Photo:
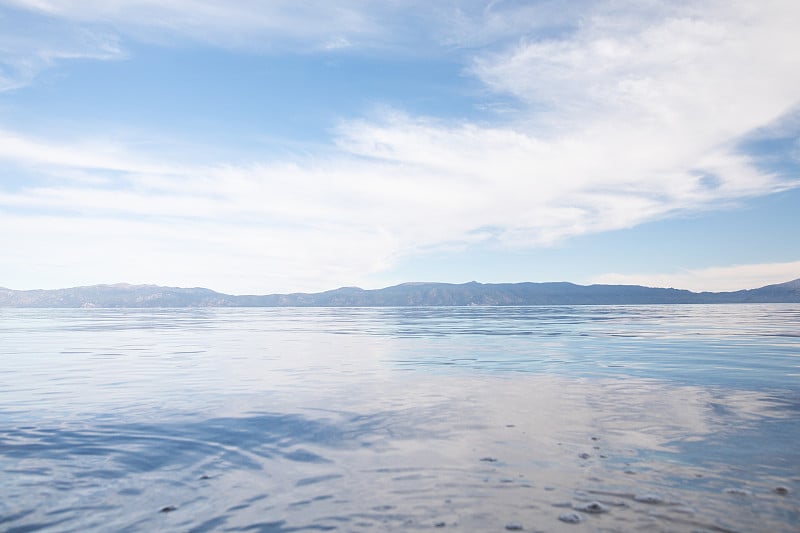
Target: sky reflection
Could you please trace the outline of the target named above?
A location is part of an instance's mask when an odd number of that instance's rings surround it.
[[[794,338],[796,307],[775,307],[769,328],[765,309],[750,323],[748,307],[738,308],[744,327],[734,335],[735,308],[684,309],[656,308],[657,321],[640,309],[605,309],[596,317],[591,310],[570,308],[479,310],[342,310],[235,310],[130,312],[36,311],[1,315],[0,402],[0,527],[69,530],[287,531],[336,529],[348,531],[433,529],[438,523],[460,531],[500,530],[513,521],[528,529],[573,530],[557,518],[565,512],[580,512],[592,529],[745,530],[791,531],[798,522],[800,483],[800,398],[793,374],[797,359]],[[575,510],[594,500],[610,510],[597,515]],[[670,329],[691,320],[694,333],[683,338]],[[444,335],[404,335],[405,329],[438,329]],[[487,334],[509,328],[530,331],[525,335]],[[480,321],[483,333],[463,333]]]

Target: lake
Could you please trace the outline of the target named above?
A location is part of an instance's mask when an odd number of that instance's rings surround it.
[[[800,305],[564,306],[542,307],[174,309],[0,309],[0,530],[9,531],[483,531],[800,531]]]

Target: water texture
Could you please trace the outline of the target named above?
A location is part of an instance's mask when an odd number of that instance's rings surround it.
[[[502,531],[800,531],[800,305],[742,305],[303,309],[24,310],[0,308],[0,531]]]

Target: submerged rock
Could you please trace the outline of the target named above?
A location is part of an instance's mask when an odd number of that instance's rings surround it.
[[[581,511],[594,514],[606,513],[609,512],[608,507],[597,501],[593,501],[582,505],[576,506],[575,509]]]
[[[567,523],[576,524],[582,522],[584,519],[582,515],[578,513],[574,512],[570,512],[568,513],[564,513],[559,515],[558,519],[563,522]]]
[[[497,458],[489,456],[488,456],[481,458],[480,461],[485,462],[497,462],[498,460]]]
[[[745,496],[750,496],[753,494],[749,491],[744,489],[738,488],[728,488],[723,491],[727,494],[738,496],[747,497]]]
[[[663,503],[664,500],[660,497],[656,495],[652,494],[638,494],[634,495],[633,499],[638,502],[652,504],[658,504]]]

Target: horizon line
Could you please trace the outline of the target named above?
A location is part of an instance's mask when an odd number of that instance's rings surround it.
[[[105,283],[99,283],[87,285],[78,285],[48,289],[44,288],[24,289],[16,289],[0,286],[0,290],[6,290],[16,292],[55,291],[101,287],[134,288],[153,287],[157,288],[187,290],[201,289],[228,296],[269,296],[274,295],[319,294],[346,289],[351,289],[363,291],[377,291],[407,285],[441,285],[460,286],[473,284],[478,285],[512,285],[533,284],[544,285],[565,284],[583,287],[603,286],[614,287],[639,287],[653,289],[685,291],[694,294],[720,294],[759,289],[796,282],[800,282],[800,278],[795,278],[784,282],[774,283],[756,287],[724,291],[711,291],[707,290],[697,291],[675,287],[656,286],[636,284],[591,283],[583,284],[567,281],[532,281],[510,282],[481,282],[474,280],[459,283],[434,281],[410,281],[369,289],[356,286],[345,286],[313,292],[305,292],[301,291],[237,294],[222,292],[203,286],[196,286],[190,287],[184,286],[162,285],[154,283],[131,283],[127,282]]]

